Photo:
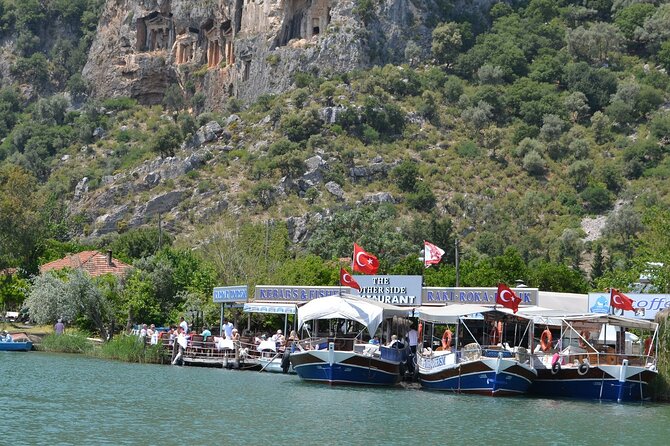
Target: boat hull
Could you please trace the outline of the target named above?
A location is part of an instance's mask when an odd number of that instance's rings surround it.
[[[460,393],[471,393],[492,396],[518,395],[526,393],[536,376],[534,369],[513,359],[493,358],[483,358],[469,361],[448,363],[448,356],[427,359],[419,358],[419,380],[422,387],[426,389],[449,391]]]
[[[282,357],[270,358],[264,358],[262,357],[257,359],[261,367],[261,370],[268,372],[275,373],[285,373],[296,374],[291,365],[286,373],[283,371],[282,364]]]
[[[302,380],[321,382],[332,384],[348,384],[382,386],[391,386],[397,384],[400,380],[400,362],[389,361],[348,351],[311,350],[291,353],[290,359],[293,369]]]
[[[551,369],[539,369],[537,378],[531,387],[529,393],[539,396],[610,400],[617,401],[639,401],[649,398],[649,385],[656,375],[655,371],[639,367],[635,370],[629,370],[628,376],[622,380],[619,376],[620,366],[610,366],[598,367],[594,366],[589,368],[586,373],[580,374],[577,369],[564,367],[556,373],[552,373]]]
[[[0,351],[28,351],[32,350],[32,346],[33,346],[32,342],[0,342]]]

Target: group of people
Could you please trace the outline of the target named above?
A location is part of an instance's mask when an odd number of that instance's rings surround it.
[[[275,343],[276,349],[282,349],[289,345],[295,341],[299,341],[298,333],[294,330],[291,331],[288,338],[285,337],[282,330],[278,329],[270,338],[265,334],[260,335],[255,337],[254,341],[257,346],[264,342],[270,341]]]

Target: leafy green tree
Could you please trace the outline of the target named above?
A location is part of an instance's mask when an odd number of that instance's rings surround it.
[[[588,187],[581,192],[580,195],[584,203],[585,208],[589,211],[595,213],[601,212],[607,209],[611,206],[612,198],[610,193],[604,188],[598,185]]]
[[[589,108],[586,96],[582,92],[578,91],[574,91],[565,97],[563,103],[567,112],[569,113],[570,121],[574,124],[581,121],[581,119],[587,116],[589,111]]]
[[[595,22],[588,28],[581,26],[575,29],[569,30],[566,35],[567,47],[570,54],[577,59],[589,62],[594,65],[600,65],[610,60],[620,52],[623,46],[624,38],[618,28],[608,23],[602,22]]]
[[[583,231],[570,228],[566,228],[561,235],[558,241],[559,245],[559,257],[563,260],[569,260],[573,268],[578,269],[579,267],[584,246],[581,236]]]
[[[457,23],[453,22],[449,22],[438,25],[433,31],[431,50],[434,57],[441,63],[452,63],[460,51],[463,45],[463,39],[461,26]]]
[[[159,129],[156,133],[154,138],[150,141],[149,146],[152,151],[157,153],[162,157],[167,157],[174,156],[176,149],[180,146],[182,139],[179,128],[175,124],[169,123],[159,128]]]
[[[166,109],[166,110],[177,111],[184,109],[185,101],[184,94],[181,87],[177,84],[171,84],[166,88],[162,102]]]
[[[30,318],[39,324],[52,324],[60,317],[70,322],[80,317],[81,323],[90,325],[100,334],[103,339],[107,339],[109,318],[111,313],[110,305],[88,273],[80,269],[75,269],[59,274],[46,273],[34,278],[30,293],[24,304],[29,310]]]
[[[660,48],[658,52],[657,57],[659,62],[667,72],[670,72],[670,39],[661,44]]]
[[[40,210],[44,207],[44,201],[37,188],[37,183],[34,177],[24,170],[10,164],[0,165],[0,188],[3,192],[0,196],[0,268],[21,266],[29,271],[34,271],[36,267],[36,254],[37,248],[43,236],[44,225],[42,223]]]
[[[577,160],[571,164],[568,168],[568,176],[571,182],[574,186],[576,190],[580,191],[584,189],[588,184],[591,173],[593,169],[593,162],[590,160]]]
[[[325,262],[320,257],[310,254],[287,260],[281,269],[276,271],[271,279],[272,283],[290,285],[321,286],[330,286],[339,284],[339,269],[333,263]]]
[[[391,264],[411,253],[418,253],[418,248],[407,240],[403,234],[395,229],[397,212],[392,206],[381,206],[375,207],[367,206],[336,213],[331,220],[322,222],[316,227],[307,245],[310,252],[323,258],[331,259],[351,256],[354,241],[358,242],[364,249],[378,256],[380,263],[383,259],[386,265]]]
[[[546,166],[546,163],[543,157],[535,151],[530,151],[523,157],[522,164],[524,169],[530,174],[536,176],[540,176],[544,174]]]
[[[401,191],[406,192],[413,192],[416,188],[418,182],[419,172],[417,163],[410,160],[406,159],[391,171],[391,178],[394,179]]]
[[[29,282],[17,273],[11,274],[4,273],[0,275],[0,307],[10,310],[17,310],[21,307],[27,296],[29,289]]]
[[[591,265],[591,270],[590,277],[592,282],[594,282],[604,274],[605,262],[603,251],[603,247],[601,243],[596,243],[594,249],[593,255],[593,259]]]
[[[602,144],[609,140],[611,133],[611,122],[609,118],[605,114],[600,111],[596,111],[591,118],[591,127],[593,131],[595,139],[597,143]]]
[[[529,266],[529,270],[528,285],[539,288],[544,291],[579,293],[585,293],[589,291],[590,287],[586,280],[580,271],[574,269],[564,264],[557,264],[541,260],[533,261]]]
[[[281,128],[287,138],[293,142],[300,142],[305,141],[312,135],[319,133],[323,124],[323,123],[315,110],[302,111],[304,112],[290,114],[281,120]]]
[[[119,258],[129,262],[133,259],[138,259],[148,257],[157,253],[161,247],[168,247],[172,245],[172,236],[165,231],[159,234],[159,229],[155,228],[134,228],[119,234],[109,245],[114,254],[119,256]]]
[[[606,68],[593,68],[583,61],[566,66],[563,80],[570,91],[580,91],[587,97],[591,111],[595,112],[604,108],[609,103],[611,94],[615,92],[617,85],[616,75]]]
[[[644,229],[638,212],[631,207],[633,206],[623,206],[616,211],[611,213],[607,219],[603,231],[605,235],[612,237],[616,237],[621,239],[622,244],[630,244],[631,240],[640,232]]]
[[[406,199],[408,206],[414,209],[425,212],[430,212],[435,206],[437,199],[428,185],[423,182],[419,182],[416,187],[416,190],[407,194]]]
[[[635,3],[617,11],[615,15],[614,23],[620,30],[625,37],[629,40],[635,39],[638,28],[642,28],[646,19],[652,15],[656,10],[655,6],[649,3]]]

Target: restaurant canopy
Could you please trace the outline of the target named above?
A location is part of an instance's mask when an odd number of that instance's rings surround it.
[[[401,317],[410,317],[411,309],[405,308],[383,303],[370,299],[361,298],[347,294],[341,295],[335,295],[314,299],[298,309],[298,326],[301,328],[306,321],[317,319],[344,319],[358,322],[365,326],[372,336],[384,319],[396,316]]]

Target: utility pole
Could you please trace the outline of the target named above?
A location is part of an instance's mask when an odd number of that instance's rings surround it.
[[[458,238],[455,238],[454,244],[455,248],[455,260],[456,280],[456,287],[458,288],[460,283],[459,276],[459,255]]]

